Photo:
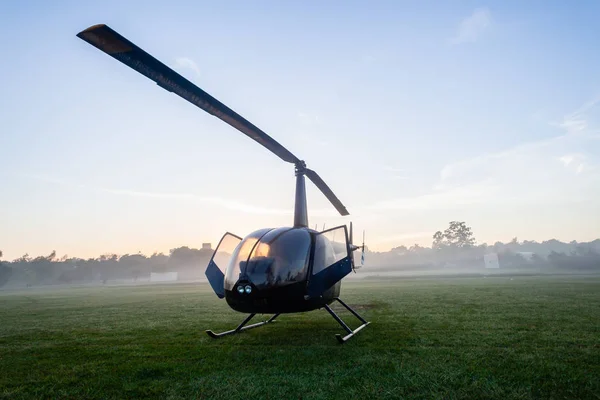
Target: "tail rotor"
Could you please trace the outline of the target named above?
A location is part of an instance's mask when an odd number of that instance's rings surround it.
[[[365,254],[364,256],[365,242],[365,230],[363,230],[363,237],[361,249],[361,267],[365,266],[364,265],[364,260]]]

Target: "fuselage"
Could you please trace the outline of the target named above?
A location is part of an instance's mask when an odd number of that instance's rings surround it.
[[[345,242],[335,243],[312,229],[301,227],[296,228],[284,227],[273,229],[269,228],[257,230],[244,238],[235,248],[229,259],[225,274],[224,285],[226,301],[232,309],[245,313],[287,313],[308,311],[320,308],[329,303],[339,296],[341,281],[338,281],[318,295],[309,295],[309,286],[315,275],[336,262],[336,246],[343,249],[346,253],[338,251],[338,254],[347,254],[347,246]]]

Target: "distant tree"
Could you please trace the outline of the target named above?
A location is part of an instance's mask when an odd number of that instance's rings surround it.
[[[22,256],[13,262],[18,266],[24,271],[26,278],[26,284],[28,287],[33,285],[36,280],[36,272],[31,263],[32,259],[27,252]]]
[[[19,258],[14,261],[17,263],[29,263],[32,259],[27,252],[26,254],[25,254]]]
[[[471,247],[475,245],[476,241],[473,235],[471,228],[467,226],[465,222],[455,221],[451,221],[448,228],[444,232],[438,231],[433,235],[433,249],[440,249],[444,247],[463,248]]]
[[[408,252],[408,248],[406,246],[402,245],[390,249],[392,250],[390,251],[398,255],[403,255],[407,253]]]
[[[459,248],[470,247],[475,245],[476,241],[473,235],[471,228],[467,226],[465,222],[451,221],[448,228],[444,231],[444,236],[451,246],[454,246]]]
[[[417,253],[423,250],[423,246],[422,248],[419,244],[414,244],[407,250],[412,253]]]
[[[166,268],[169,261],[169,256],[167,256],[162,253],[157,253],[155,252],[149,259],[150,268],[151,272],[162,272],[166,271]]]
[[[212,251],[205,249],[196,249],[185,246],[169,250],[170,254],[168,262],[168,269],[175,270],[183,268],[196,268],[201,265],[203,266],[207,264],[212,254]]]
[[[3,253],[0,249],[0,258],[4,257],[3,256]]]
[[[442,249],[446,244],[444,235],[441,231],[437,231],[433,236],[433,240],[432,247],[433,249],[438,250]]]
[[[57,265],[55,261],[56,255],[56,251],[53,250],[48,256],[39,256],[34,258],[28,262],[29,277],[31,278],[30,284],[48,283],[56,277],[57,273],[55,269]]]

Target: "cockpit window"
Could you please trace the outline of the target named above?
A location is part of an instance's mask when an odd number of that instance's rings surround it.
[[[246,267],[246,274],[253,283],[259,288],[268,286],[269,287],[284,286],[288,284],[304,280],[307,272],[311,239],[309,233],[303,229],[280,228],[272,231],[265,235],[254,249]]]
[[[229,290],[233,290],[233,288],[240,276],[242,262],[245,263],[250,253],[259,239],[272,229],[270,228],[264,228],[256,231],[247,236],[243,241],[241,241],[235,249],[229,261],[225,275],[224,289]]]

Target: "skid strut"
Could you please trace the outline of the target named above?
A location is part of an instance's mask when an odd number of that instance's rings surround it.
[[[325,308],[331,315],[344,329],[349,334],[343,337],[339,334],[336,334],[336,337],[339,342],[343,344],[370,323],[363,318],[355,311],[349,306],[340,299],[335,297],[336,302],[337,301],[349,311],[363,323],[354,330],[348,327],[348,326],[326,303]]]
[[[281,314],[276,314],[272,316],[269,320],[256,323],[246,326],[245,325],[257,314],[253,313],[248,316],[236,329],[219,333],[215,333],[210,330],[206,330],[206,333],[211,337],[216,339],[224,336],[241,332],[241,331],[258,327],[275,321],[275,319]]]

